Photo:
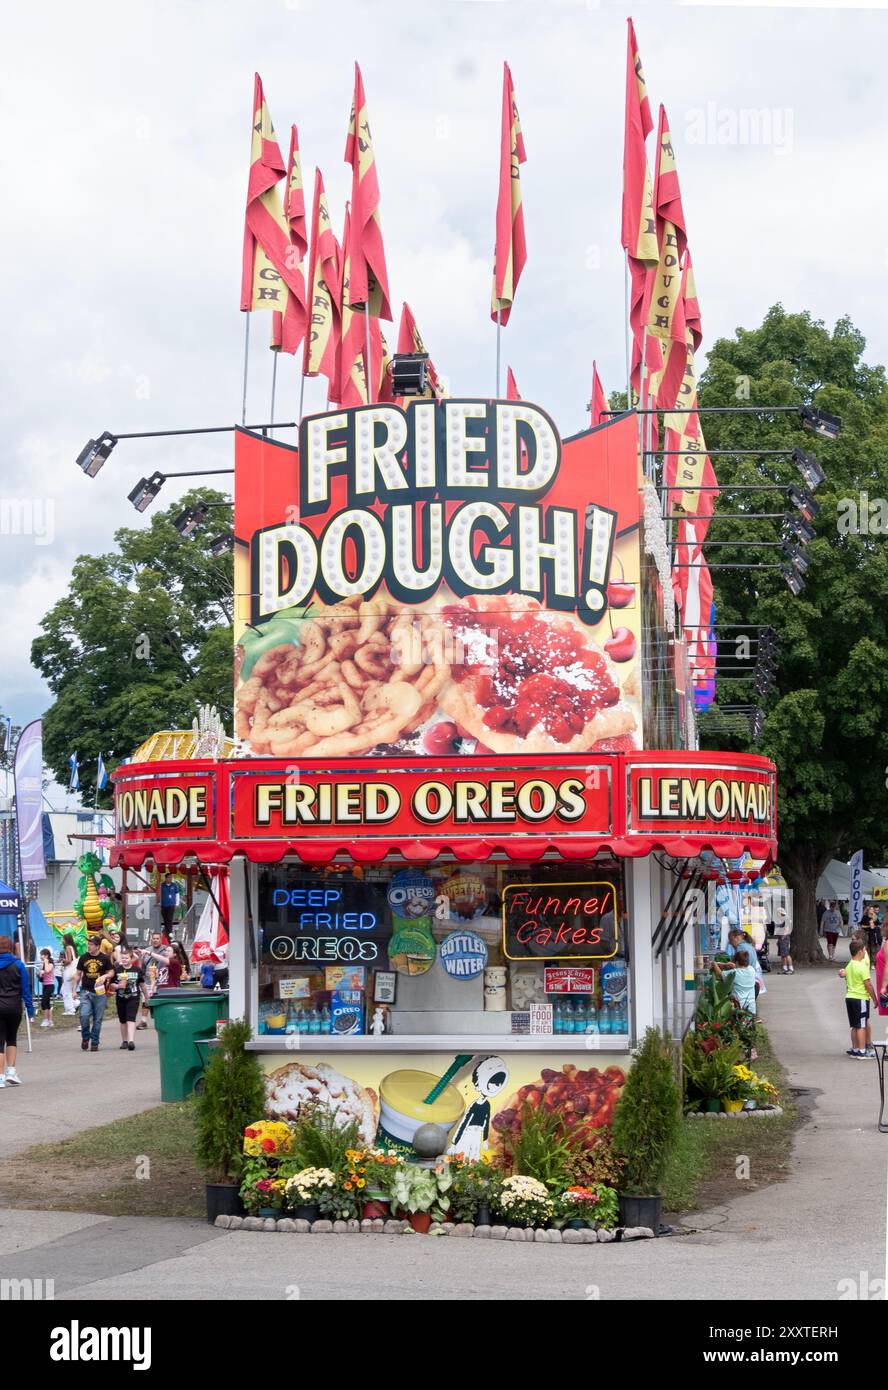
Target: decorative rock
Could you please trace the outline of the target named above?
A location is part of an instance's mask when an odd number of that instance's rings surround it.
[[[554,1244],[563,1243],[563,1232],[559,1229],[553,1229],[547,1232],[548,1235],[549,1243]]]
[[[586,1228],[579,1231],[581,1243],[597,1243],[598,1238],[598,1234],[596,1230],[590,1228]]]
[[[360,1226],[360,1232],[366,1234],[374,1232],[374,1221],[369,1218],[361,1219]]]
[[[582,1232],[569,1228],[562,1231],[563,1243],[568,1244],[577,1244],[582,1243],[581,1238]]]
[[[277,1218],[264,1218],[262,1229],[266,1232],[276,1232],[277,1228]]]
[[[507,1232],[507,1228],[502,1225],[494,1225],[490,1227],[490,1239],[501,1240],[505,1239]]]
[[[624,1228],[622,1240],[632,1240],[649,1238],[653,1238],[654,1233],[650,1228],[640,1227]]]
[[[263,1229],[264,1224],[263,1219],[253,1216],[249,1216],[243,1219],[243,1229],[251,1231],[258,1231]]]
[[[351,1234],[359,1233],[361,1228],[361,1224],[360,1220],[356,1218],[352,1218],[347,1221],[348,1232]]]
[[[405,1222],[397,1219],[387,1219],[384,1224],[384,1233],[392,1235],[397,1235],[401,1234],[404,1228]]]
[[[294,1220],[290,1218],[283,1218],[277,1221],[277,1230],[280,1232],[292,1233],[296,1229]]]
[[[296,1233],[305,1234],[309,1233],[311,1230],[311,1223],[304,1219],[294,1219],[294,1228]]]
[[[242,1229],[244,1218],[240,1216],[231,1216],[229,1219],[229,1230]]]
[[[376,1218],[371,1221],[371,1228],[374,1233],[383,1233],[385,1225],[384,1219]]]
[[[448,1233],[447,1227],[443,1223],[435,1222],[429,1227],[428,1236],[446,1237]]]
[[[338,1234],[347,1233],[348,1231],[348,1223],[344,1220],[335,1220],[333,1223],[333,1232]]]
[[[450,1234],[457,1237],[468,1238],[472,1238],[475,1233],[475,1228],[473,1224],[469,1223],[454,1223],[450,1229]]]
[[[474,1238],[479,1239],[489,1239],[491,1235],[491,1227],[488,1225],[481,1225],[474,1228]]]
[[[613,1230],[603,1228],[599,1228],[596,1233],[598,1242],[601,1243],[606,1243],[614,1241],[615,1237]]]
[[[432,1123],[426,1123],[418,1126],[413,1136],[412,1142],[415,1152],[422,1158],[435,1158],[446,1151],[448,1139],[448,1132],[440,1126]]]
[[[533,1240],[537,1243],[549,1243],[549,1233],[546,1229],[538,1228],[533,1231]]]
[[[311,1230],[312,1234],[319,1234],[332,1233],[333,1227],[332,1221],[328,1219],[319,1219],[311,1224]]]
[[[228,1229],[230,1225],[231,1219],[231,1215],[219,1215],[215,1220],[214,1225],[219,1228]]]
[[[524,1228],[517,1227],[507,1228],[506,1237],[507,1241],[525,1241],[526,1237],[526,1232]],[[531,1236],[532,1239],[532,1231]]]

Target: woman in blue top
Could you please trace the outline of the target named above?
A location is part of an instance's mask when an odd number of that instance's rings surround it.
[[[17,1032],[20,1025],[23,1004],[31,1020],[35,1015],[28,974],[23,964],[14,954],[12,940],[6,936],[0,936],[0,1087],[22,1084],[15,1067],[17,1049]]]

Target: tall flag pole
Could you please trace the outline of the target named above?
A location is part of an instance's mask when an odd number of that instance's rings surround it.
[[[501,330],[508,322],[518,283],[527,258],[519,165],[526,161],[526,152],[508,63],[504,63],[499,186],[497,205],[495,255],[491,309],[491,317],[497,324],[496,396],[500,395]]]
[[[288,292],[304,302],[304,282],[297,264],[293,264],[291,235],[277,185],[287,174],[266,102],[260,77],[256,73],[254,81],[253,109],[249,175],[246,207],[241,290],[241,310],[249,315],[255,309],[283,310]],[[242,423],[245,423],[249,329],[247,325],[245,341],[244,401]]]
[[[625,107],[621,241],[625,254],[629,329],[633,344],[632,352],[627,350],[627,406],[631,406],[633,384],[640,395],[640,374],[646,354],[644,342],[643,306],[648,275],[659,259],[651,179],[647,159],[645,141],[653,126],[648,95],[632,18],[628,19]]]
[[[341,283],[341,335],[336,388],[336,397],[343,408],[370,404],[372,399],[378,399],[377,383],[381,384],[383,353],[383,342],[378,318],[364,314],[363,318],[352,302],[351,281],[353,258],[354,224],[349,203],[347,203],[341,253],[342,274]],[[362,346],[362,327],[367,329],[366,340]],[[366,373],[369,364],[370,378]]]
[[[354,95],[344,157],[352,169],[351,217],[353,226],[353,243],[350,249],[349,308],[363,308],[366,334],[365,377],[371,397],[373,392],[371,336],[371,317],[391,320],[388,280],[379,210],[380,190],[361,71],[356,62]]]
[[[342,271],[339,246],[332,228],[321,170],[316,169],[311,234],[308,281],[310,293],[310,316],[305,339],[303,359],[303,390],[305,377],[326,376],[328,383],[328,398],[334,401],[338,372],[338,359],[341,330],[340,286]],[[301,391],[299,417],[301,423],[303,398]]]
[[[592,392],[589,404],[590,416],[590,427],[595,428],[608,418],[609,404],[597,368],[597,364],[593,359]]]
[[[287,288],[284,310],[274,310],[272,317],[272,348],[275,353],[271,412],[270,421],[274,422],[274,382],[276,377],[277,353],[281,351],[296,355],[305,338],[308,322],[308,311],[303,264],[308,248],[307,225],[297,127],[292,125],[286,183],[283,202],[284,216],[289,230],[290,244],[286,253],[287,262],[293,271],[301,291],[298,296]]]
[[[428,353],[409,304],[405,300],[402,307],[397,346],[398,354]],[[436,369],[429,356],[426,366],[427,383],[435,396],[440,394],[440,381]]]

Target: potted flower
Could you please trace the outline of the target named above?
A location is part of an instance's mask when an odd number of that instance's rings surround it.
[[[485,1152],[478,1162],[463,1159],[461,1155],[455,1155],[450,1162],[453,1185],[452,1189],[451,1208],[454,1221],[464,1223],[473,1223],[477,1226],[486,1226],[491,1224],[490,1208],[502,1182],[501,1174],[493,1158]]]
[[[576,1229],[605,1227],[610,1228],[616,1224],[618,1217],[618,1198],[615,1190],[600,1183],[589,1186],[573,1186],[565,1190],[557,1204],[559,1214],[569,1227]]]
[[[537,1179],[521,1175],[513,1175],[504,1179],[493,1201],[493,1211],[503,1217],[507,1225],[518,1227],[543,1227],[551,1220],[554,1210],[554,1204],[545,1185]]]
[[[290,1177],[286,1182],[286,1198],[295,1218],[312,1222],[320,1217],[320,1202],[323,1195],[336,1187],[336,1176],[330,1169],[309,1167],[302,1169]]]
[[[394,1174],[399,1165],[403,1165],[406,1161],[403,1155],[396,1152],[382,1149],[367,1149],[364,1154],[364,1162],[366,1185],[364,1196],[363,1215],[365,1219],[383,1218],[389,1215]]]
[[[614,1114],[612,1133],[614,1150],[623,1163],[622,1187],[619,1197],[620,1220],[623,1225],[647,1227],[659,1235],[662,1200],[661,1185],[666,1166],[681,1125],[680,1099],[674,1076],[671,1038],[650,1027],[638,1048]]]
[[[290,1153],[292,1146],[292,1129],[286,1122],[261,1120],[253,1122],[244,1129],[243,1150],[244,1154],[251,1157],[263,1157],[270,1159],[282,1157]]]
[[[241,1199],[244,1207],[249,1213],[264,1217],[274,1217],[278,1216],[286,1201],[286,1184],[284,1180],[269,1175],[267,1171],[263,1173],[261,1169],[251,1171],[247,1169],[240,1190]]]
[[[209,1057],[204,1075],[204,1087],[196,1102],[196,1157],[207,1176],[206,1191],[207,1220],[212,1224],[219,1214],[236,1215],[241,1211],[239,1187],[244,1159],[243,1147],[244,1131],[254,1116],[262,1113],[265,1105],[265,1081],[257,1055],[244,1049],[252,1034],[250,1026],[244,1020],[232,1020],[222,1029],[216,1045],[209,1049]]]
[[[730,1074],[726,1079],[721,1098],[722,1109],[729,1113],[739,1112],[743,1109],[745,1101],[753,1097],[753,1088],[751,1084],[755,1079],[754,1075],[743,1063],[732,1066]]]
[[[442,1220],[450,1207],[450,1199],[447,1194],[452,1186],[452,1180],[449,1164],[443,1163],[431,1169],[407,1162],[395,1168],[391,1186],[392,1203],[394,1208],[405,1213],[413,1229],[420,1233],[427,1233],[433,1220]]]
[[[734,1040],[723,1045],[713,1041],[711,1037],[702,1037],[698,1032],[686,1038],[683,1049],[683,1063],[685,1092],[689,1108],[716,1112],[721,1110],[721,1100],[730,1086],[734,1067],[739,1063],[742,1051],[740,1041]]]

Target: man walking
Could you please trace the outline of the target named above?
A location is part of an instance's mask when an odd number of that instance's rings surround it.
[[[827,903],[825,911],[821,918],[820,927],[827,944],[828,959],[834,962],[838,937],[842,928],[843,920],[837,903],[833,904]]]
[[[81,992],[80,1016],[81,1034],[81,1051],[98,1051],[103,1018],[107,1001],[106,986],[114,978],[114,965],[112,959],[100,950],[101,943],[99,935],[93,934],[88,937],[87,953],[80,957],[77,964],[77,984]]]
[[[160,905],[161,915],[165,936],[170,940],[179,899],[179,888],[171,872],[167,872],[161,886],[161,898]]]

